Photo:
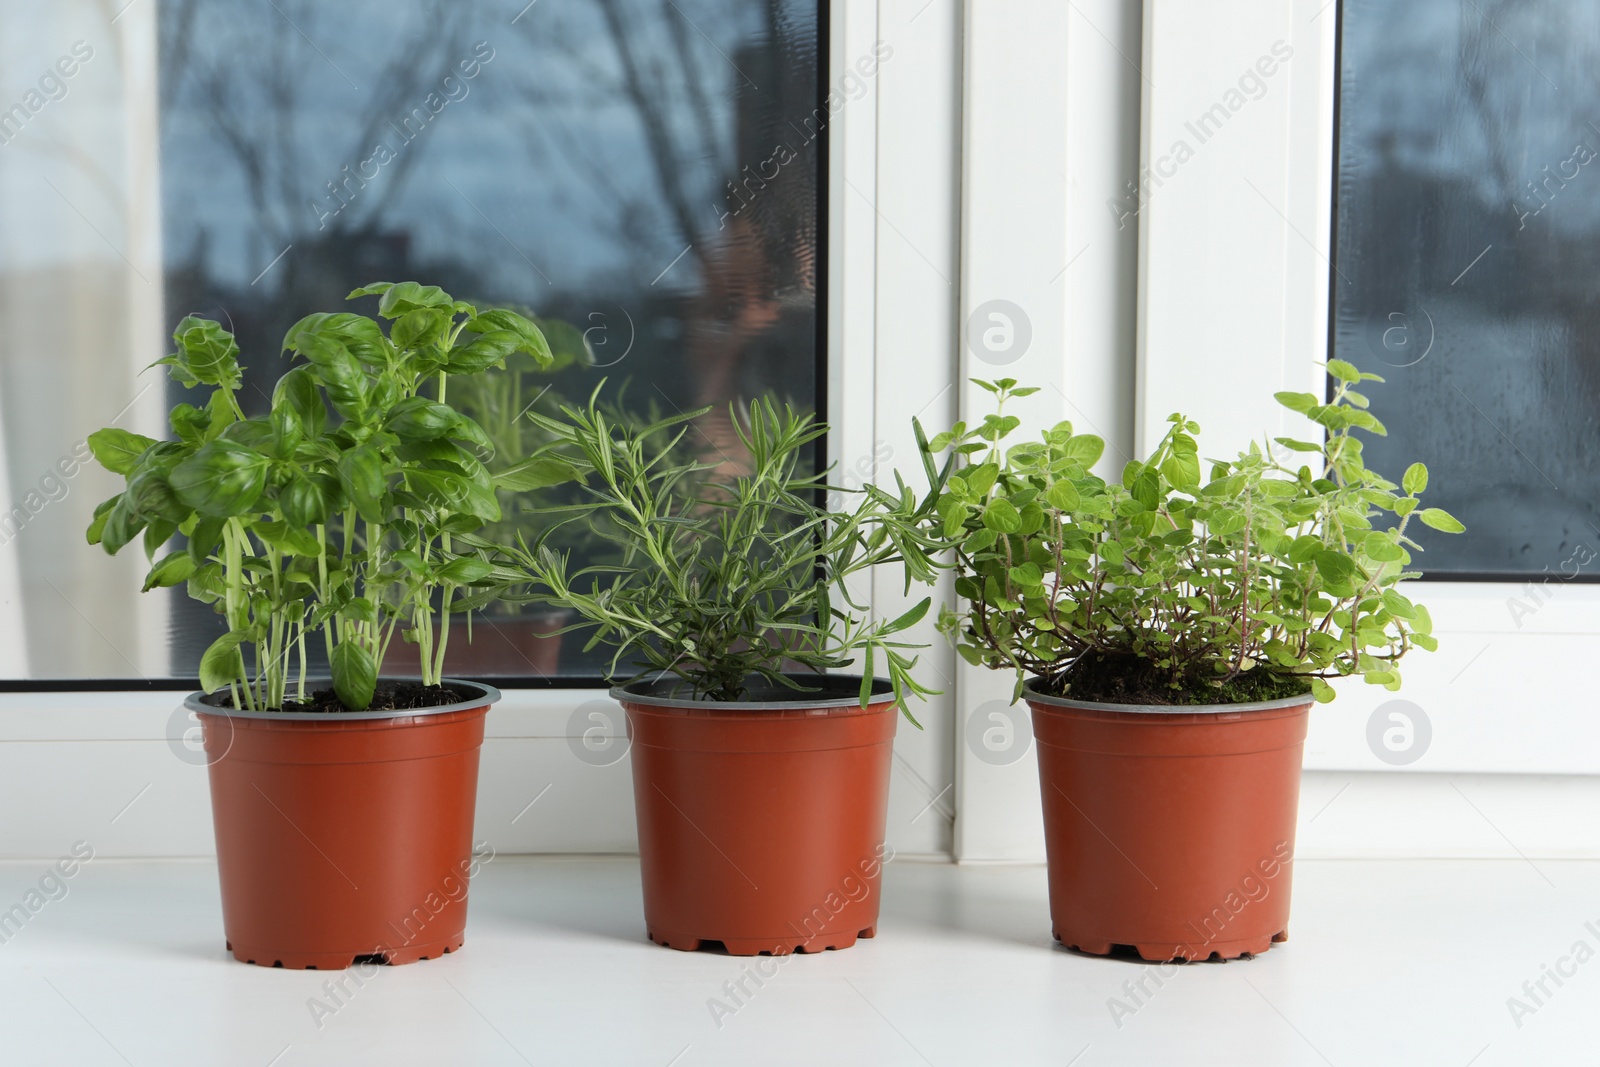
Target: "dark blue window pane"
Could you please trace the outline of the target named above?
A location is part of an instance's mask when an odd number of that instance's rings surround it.
[[[1372,390],[1373,408],[1390,432],[1367,446],[1370,465],[1396,479],[1409,459],[1425,457],[1433,474],[1426,501],[1461,517],[1469,533],[1455,538],[1422,530],[1422,568],[1437,577],[1505,576],[1592,570],[1600,534],[1600,261],[1600,99],[1593,82],[1600,54],[1600,5],[1576,0],[1347,0],[1342,6],[1334,346],[1339,356],[1389,379]]]
[[[529,374],[516,399],[553,413],[561,400],[584,400],[599,379],[639,413],[717,405],[695,430],[694,446],[709,459],[737,466],[741,458],[726,406],[742,398],[770,394],[815,410],[818,396],[819,190],[822,126],[817,0],[544,0],[530,4],[396,0],[242,5],[233,0],[187,0],[160,6],[162,200],[168,319],[194,312],[233,324],[251,371],[246,388],[261,405],[284,366],[277,347],[287,327],[309,311],[339,309],[348,291],[370,281],[417,278],[477,302],[514,304],[571,326],[580,355],[558,374]],[[554,660],[551,645],[528,638],[551,618],[479,617],[470,674],[597,674],[603,663],[570,638]],[[209,609],[179,597],[174,601],[173,672],[190,676],[218,623]]]

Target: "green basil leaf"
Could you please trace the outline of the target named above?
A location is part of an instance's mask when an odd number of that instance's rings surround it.
[[[370,522],[384,522],[386,515],[383,502],[387,482],[382,454],[372,445],[363,445],[342,454],[338,461],[338,477],[343,492],[363,519]]]
[[[172,587],[186,582],[195,572],[196,564],[186,551],[171,553],[151,568],[144,582],[143,591],[147,592],[155,588]]]
[[[347,640],[337,645],[331,658],[331,666],[335,691],[342,703],[351,711],[365,711],[370,705],[376,690],[377,672],[373,657],[363,645]]]
[[[208,385],[235,391],[242,382],[242,371],[238,362],[239,349],[234,336],[215,321],[187,315],[178,325],[174,333],[174,340],[180,350],[158,362],[172,367],[171,376],[185,386]]]
[[[446,336],[452,323],[452,313],[447,310],[420,308],[401,315],[392,325],[390,333],[393,344],[399,348],[406,349],[433,345]]]
[[[581,474],[574,466],[560,459],[548,458],[527,460],[492,475],[493,481],[498,487],[515,492],[527,492],[580,480]]]
[[[350,619],[375,625],[379,618],[377,606],[372,599],[365,597],[356,597],[344,604],[341,610],[342,615]]]
[[[301,528],[327,524],[338,505],[337,486],[324,476],[297,475],[280,492],[279,505],[287,522]]]
[[[235,681],[245,685],[248,680],[243,676],[237,650],[247,637],[246,631],[230,631],[215,640],[202,656],[199,667],[199,678],[202,689],[209,694],[228,686]]]
[[[131,474],[146,450],[158,443],[153,439],[118,428],[105,428],[90,434],[87,440],[91,452],[99,463],[109,471],[125,476]]]
[[[140,516],[134,502],[133,494],[129,492],[117,498],[101,530],[100,542],[108,553],[114,555],[139,535],[147,524],[147,519]]]
[[[264,455],[272,455],[277,447],[277,432],[271,421],[266,418],[253,418],[229,424],[221,435],[222,439],[242,445],[246,448]]]
[[[473,446],[478,455],[486,459],[492,458],[496,451],[494,443],[478,422],[465,415],[458,414],[450,432],[451,436],[457,440],[464,441]]]
[[[506,358],[522,349],[525,343],[519,335],[510,331],[496,330],[479,336],[469,343],[455,347],[449,352],[446,367],[451,374],[475,374],[493,367],[504,367]]]
[[[184,443],[197,447],[207,439],[211,418],[209,412],[187,403],[182,403],[175,406],[169,414],[168,420],[174,434]]]
[[[425,308],[451,308],[454,302],[452,297],[435,285],[422,285],[412,280],[391,285],[382,292],[378,313],[386,318],[394,319],[412,311]]]
[[[91,523],[86,532],[87,543],[91,545],[98,545],[102,543],[102,539],[110,514],[120,501],[123,495],[119,494],[97,505],[94,511]]]
[[[156,554],[175,536],[179,529],[179,523],[163,518],[153,518],[144,531],[144,548],[148,559],[153,562]]]
[[[195,454],[176,466],[170,475],[170,484],[179,501],[203,515],[215,517],[231,517],[247,513],[261,496],[265,486],[269,461],[266,457],[233,441],[219,439],[202,446]]]
[[[491,564],[484,560],[471,557],[462,557],[452,561],[438,571],[439,577],[450,582],[461,585],[469,585],[486,577],[493,569]]]
[[[250,529],[262,542],[280,553],[309,557],[318,557],[321,553],[321,547],[315,537],[302,526],[276,521],[257,523]]]
[[[285,409],[292,412],[304,436],[314,439],[323,435],[327,425],[327,408],[317,382],[315,371],[312,367],[302,366],[290,370],[279,379],[272,398],[273,410]]]
[[[318,328],[319,332],[339,340],[344,346],[360,363],[374,367],[385,367],[392,361],[393,349],[379,325],[369,317],[348,313],[335,313],[323,316]]]
[[[201,518],[194,526],[189,536],[188,552],[198,566],[204,562],[222,542],[223,529],[227,520],[223,518]]]
[[[541,369],[550,369],[555,361],[555,355],[543,330],[533,321],[509,309],[490,309],[481,312],[467,323],[467,330],[482,335],[499,332],[513,334],[519,340],[513,351],[522,352],[533,358]],[[573,327],[561,323],[556,325],[566,327],[565,345],[570,347],[575,339],[578,348],[570,355],[587,356],[587,350],[582,337]]]
[[[454,428],[460,418],[451,406],[419,396],[414,396],[400,401],[394,405],[385,421],[385,426],[404,441],[432,441],[444,436]]]
[[[307,359],[315,369],[316,374],[335,410],[348,419],[362,422],[368,406],[367,395],[368,381],[359,361],[343,342],[320,334],[303,332],[294,338],[294,350]]]

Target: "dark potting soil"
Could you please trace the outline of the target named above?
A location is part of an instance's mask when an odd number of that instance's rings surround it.
[[[1107,703],[1189,706],[1259,702],[1309,694],[1309,684],[1304,678],[1274,674],[1259,668],[1241,674],[1220,686],[1192,679],[1174,689],[1169,675],[1140,657],[1091,653],[1080,657],[1052,684],[1041,682],[1040,689],[1053,695],[1068,696],[1087,701]]]
[[[472,699],[478,694],[474,691],[439,685],[428,686],[416,681],[397,681],[379,680],[373,700],[367,711],[372,712],[428,709]],[[287,699],[280,711],[290,713],[350,714],[351,710],[344,706],[332,688],[312,690],[307,703]],[[235,706],[229,690],[221,690],[203,699],[205,704],[231,710]]]

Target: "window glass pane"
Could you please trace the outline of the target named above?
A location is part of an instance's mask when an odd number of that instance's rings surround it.
[[[1600,306],[1594,283],[1600,260],[1600,100],[1593,83],[1600,57],[1600,4],[1571,0],[1348,0],[1343,4],[1335,297],[1337,354],[1389,380],[1372,389],[1373,407],[1390,434],[1368,445],[1369,464],[1394,476],[1409,459],[1426,456],[1433,476],[1426,500],[1459,516],[1470,532],[1460,538],[1421,531],[1423,569],[1436,577],[1593,571],[1600,538],[1600,468],[1595,465],[1600,398]]]
[[[565,340],[571,363],[479,394],[452,396],[513,445],[515,411],[583,401],[603,377],[620,405],[642,415],[716,404],[690,437],[697,454],[736,466],[741,458],[726,404],[770,394],[808,410],[818,407],[820,56],[817,0],[569,0],[536,4],[362,0],[333,4],[177,0],[131,5],[120,15],[87,1],[45,5],[0,0],[0,68],[6,72],[0,124],[0,577],[0,678],[191,677],[221,620],[177,591],[137,595],[144,562],[136,545],[109,560],[82,541],[94,504],[120,489],[120,480],[84,462],[86,433],[109,423],[164,437],[164,413],[185,391],[144,367],[169,351],[171,326],[186,313],[218,319],[237,333],[248,370],[243,402],[254,415],[287,365],[278,348],[287,326],[311,311],[343,310],[346,293],[368,281],[419,278],[464,299],[531,310]],[[452,668],[469,675],[597,675],[603,663],[575,634],[558,644],[531,637],[563,620],[527,611],[477,618],[474,644],[452,640]],[[574,527],[562,543],[580,557],[592,554],[593,539]]]

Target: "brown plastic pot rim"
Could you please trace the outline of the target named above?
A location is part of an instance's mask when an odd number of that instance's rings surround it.
[[[700,700],[670,695],[684,684],[677,678],[636,682],[612,688],[608,694],[617,701],[653,707],[718,711],[763,711],[812,709],[860,706],[861,675],[807,675],[787,674],[786,676],[814,691],[807,693],[761,684],[746,687],[754,694],[772,696],[741,701]],[[876,704],[893,698],[893,686],[887,678],[873,678],[870,703]]]
[[[1108,712],[1157,715],[1183,715],[1234,714],[1302,707],[1315,701],[1311,693],[1265,701],[1242,703],[1186,705],[1159,705],[1094,702],[1038,692],[1036,685],[1037,679],[1029,678],[1023,685],[1024,696],[1029,702],[1052,707]]]
[[[200,691],[189,694],[183,703],[186,708],[196,712],[229,717],[278,721],[310,721],[326,723],[424,717],[480,708],[494,704],[503,698],[501,692],[495,687],[479,682],[450,678],[441,679],[441,685],[477,689],[482,695],[449,704],[426,708],[385,710],[360,712],[305,712],[255,711],[216,707],[204,702],[207,693]],[[327,679],[316,679],[313,683],[322,686],[332,685]]]

